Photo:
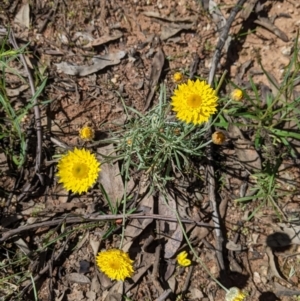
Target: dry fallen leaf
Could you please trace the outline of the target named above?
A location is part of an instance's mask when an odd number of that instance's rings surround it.
[[[274,283],[275,287],[275,292],[278,297],[285,296],[293,297],[294,296],[298,296],[300,295],[300,291],[299,289],[297,290],[290,289],[283,286],[276,282]]]
[[[141,267],[137,269],[133,277],[132,278],[132,282],[125,282],[125,290],[124,288],[125,293],[126,293],[131,290],[132,287],[135,286],[142,277],[149,269],[153,264],[155,259],[155,254],[151,253],[144,253],[143,255]]]
[[[172,24],[165,25],[162,27],[162,31],[160,37],[160,38],[162,41],[166,40],[170,38],[178,33],[183,30],[187,30],[191,29],[193,25],[192,23],[182,24],[170,23]]]
[[[226,20],[219,8],[219,5],[215,2],[213,0],[209,0],[209,12],[211,15],[214,22],[217,26],[217,29],[220,30],[226,25]]]
[[[239,128],[231,123],[230,124],[228,128],[228,135],[234,140],[232,140],[234,144],[235,148],[235,152],[238,158],[238,161],[243,164],[246,168],[252,171],[257,171],[261,170],[262,166],[261,159],[259,155],[252,145],[250,141],[246,140],[243,135]],[[228,118],[230,117],[225,117]]]
[[[14,21],[14,22],[19,24],[20,25],[25,27],[28,28],[30,27],[30,10],[29,3],[25,3],[27,4],[22,5],[20,9],[16,15]]]
[[[269,265],[272,275],[275,276],[280,279],[285,281],[284,277],[283,279],[282,277],[277,269],[273,252],[271,248],[270,247],[266,247],[266,253],[269,259]]]
[[[139,236],[150,223],[152,223],[153,219],[144,219],[140,220],[136,219],[132,219],[128,224],[126,227],[124,235],[125,237],[123,246],[122,250],[125,252],[128,252],[135,238]],[[145,213],[143,214],[149,215],[153,214],[154,201],[153,196],[149,195],[145,195],[145,196],[138,204],[138,208],[144,208],[143,212]],[[141,195],[143,195],[146,191],[149,184],[147,178],[147,176],[142,176],[141,179],[141,187],[139,193]]]
[[[262,165],[260,157],[256,150],[255,150],[253,146],[251,146],[249,141],[247,140],[246,140],[239,139],[234,142],[235,147],[235,151],[238,158],[238,161],[244,165],[245,167],[251,171],[260,171],[262,167]]]
[[[124,35],[120,32],[117,32],[113,34],[115,35],[104,35],[99,38],[95,39],[84,46],[82,47],[85,48],[89,48],[95,46],[99,46],[108,43],[108,42],[116,40],[122,37]]]
[[[148,12],[143,12],[144,15],[148,17],[151,17],[160,19],[165,20],[171,22],[191,22],[191,23],[195,22],[198,17],[199,16],[193,15],[195,16],[188,16],[184,17],[174,16],[163,16],[158,13],[159,12],[151,11],[146,11]]]
[[[254,21],[254,23],[255,23],[262,26],[268,30],[273,33],[283,41],[286,42],[290,41],[289,40],[288,36],[275,25],[267,18],[259,18],[259,19]]]
[[[300,226],[292,225],[294,226],[290,227],[286,224],[282,223],[277,223],[277,225],[275,225],[279,227],[278,231],[282,231],[284,233],[288,236],[290,240],[288,245],[294,244],[299,245],[300,245]]]
[[[101,170],[99,180],[103,186],[110,200],[114,206],[117,206],[117,202],[119,205],[123,197],[124,193],[124,187],[118,163],[112,164],[105,164],[101,165]],[[97,149],[97,153],[101,154],[105,156],[112,155],[110,156],[115,156],[114,146],[112,144],[110,145],[104,146]],[[101,158],[100,161],[101,163]]]
[[[248,18],[253,11],[255,6],[258,1],[259,0],[247,0],[240,14],[240,17],[245,20],[248,19]]]
[[[6,90],[7,96],[12,97],[17,96],[22,92],[28,89],[30,87],[27,85],[22,85],[17,88],[11,89],[10,88],[6,88]]]
[[[100,300],[111,301],[119,301],[123,300],[123,298],[122,296],[124,292],[124,282],[122,281],[118,281],[114,283],[114,284],[111,288],[103,292],[102,299]]]
[[[165,57],[163,52],[161,48],[159,47],[153,59],[152,65],[151,68],[151,73],[149,83],[149,90],[147,96],[146,103],[144,107],[144,111],[146,111],[149,107],[157,87],[158,82],[160,78],[163,66],[165,61]]]
[[[182,229],[177,222],[171,222],[161,220],[163,221],[159,221],[160,231],[163,232],[166,237],[167,241],[165,245],[165,252],[164,257],[168,259],[174,257],[180,247],[182,243],[183,237]],[[172,217],[176,218],[175,212],[178,211],[177,207],[177,203],[175,198],[172,194],[168,194],[168,201],[167,205],[162,195],[159,196],[158,209],[159,215],[164,216]],[[183,217],[184,212],[182,212],[181,215]]]
[[[237,252],[244,250],[246,249],[242,247],[242,245],[234,243],[233,241],[229,240],[226,244],[226,248],[229,250]]]
[[[125,57],[126,53],[125,51],[119,51],[119,52],[107,54],[102,56],[98,56],[91,59],[93,64],[89,65],[82,65],[80,66],[75,64],[71,64],[67,62],[63,62],[56,64],[55,64],[59,73],[60,72],[70,75],[85,76],[94,73],[107,67],[113,65],[119,64],[121,60],[121,59]]]
[[[86,276],[82,274],[76,273],[71,273],[67,275],[67,280],[74,283],[85,284],[90,284],[90,279]]]
[[[169,237],[166,244],[165,245],[165,253],[164,257],[168,259],[174,256],[178,251],[178,250],[182,243],[183,237],[182,229],[181,229],[180,225],[178,225],[176,230],[171,237]]]

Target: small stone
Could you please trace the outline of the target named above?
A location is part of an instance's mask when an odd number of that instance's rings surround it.
[[[285,46],[281,49],[281,53],[285,56],[290,56],[292,52],[293,46]]]
[[[261,283],[261,278],[258,272],[254,272],[253,275],[253,280],[255,284],[257,284]]]
[[[235,65],[231,65],[230,68],[230,73],[233,78],[235,78],[235,76],[236,76],[238,71],[238,67]]]
[[[268,280],[267,277],[263,276],[262,275],[261,280],[263,284],[267,284]]]

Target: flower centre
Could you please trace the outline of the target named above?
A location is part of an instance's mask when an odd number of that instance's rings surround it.
[[[187,105],[192,108],[195,109],[200,107],[202,103],[202,100],[200,96],[196,94],[193,94],[189,96],[187,100]]]
[[[83,131],[83,135],[87,136],[91,136],[92,132],[89,128],[85,128]]]
[[[82,163],[75,163],[73,167],[72,172],[75,178],[82,179],[87,177],[88,176],[89,168],[86,164]]]
[[[114,270],[119,270],[120,268],[120,263],[118,262],[110,262],[110,268]]]

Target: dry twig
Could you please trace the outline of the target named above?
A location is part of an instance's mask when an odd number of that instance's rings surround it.
[[[111,220],[124,219],[123,213],[118,215],[103,215],[91,217],[64,217],[54,220],[37,223],[30,225],[24,226],[14,229],[9,230],[5,230],[5,232],[2,232],[2,236],[0,239],[0,243],[4,241],[17,234],[42,227],[47,227],[54,226],[63,222],[66,224],[84,223],[93,222],[107,221]],[[151,215],[134,214],[125,215],[125,218],[132,219],[152,219],[163,220],[172,222],[176,222],[177,218],[160,215],[155,214]],[[190,224],[194,224],[198,226],[207,227],[212,228],[212,226],[208,223],[199,222],[189,219],[182,219],[182,223]]]
[[[214,170],[212,156],[213,150],[213,146],[211,143],[208,152],[208,157],[209,165],[207,166],[208,182],[208,190],[211,208],[212,208],[213,212],[214,231],[216,239],[216,244],[217,256],[220,269],[224,271],[225,267],[223,256],[223,246],[224,238],[221,230],[221,226],[219,212],[216,199]],[[209,75],[208,84],[212,85],[214,77],[216,72],[217,66],[220,60],[222,50],[226,42],[231,25],[238,12],[240,11],[246,0],[239,0],[235,6],[232,10],[228,19],[219,38],[214,55],[212,60],[212,64]],[[208,135],[211,136],[213,130],[214,129],[210,128]]]

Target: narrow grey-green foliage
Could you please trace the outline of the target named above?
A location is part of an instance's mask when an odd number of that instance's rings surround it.
[[[116,138],[116,151],[118,154],[118,158],[123,160],[121,172],[124,176],[126,170],[133,168],[137,171],[144,171],[149,177],[151,184],[151,192],[155,188],[160,189],[164,189],[168,182],[173,179],[173,170],[182,173],[190,166],[193,159],[202,157],[204,147],[211,142],[204,138],[208,125],[201,127],[196,127],[193,125],[180,122],[172,115],[170,105],[167,99],[165,86],[162,84],[160,87],[159,103],[147,112],[143,114],[132,108],[126,107],[127,116],[129,121],[123,130],[112,134]]]

